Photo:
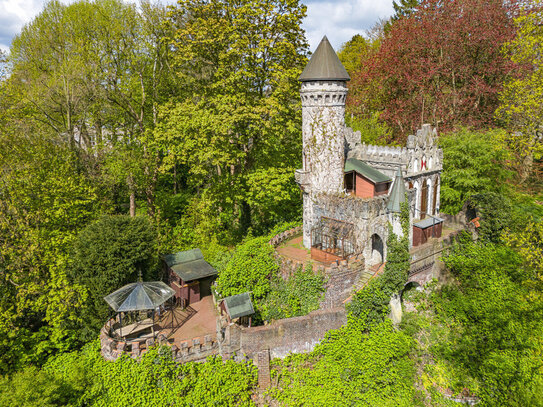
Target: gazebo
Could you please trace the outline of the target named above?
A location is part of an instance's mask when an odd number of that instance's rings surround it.
[[[128,284],[108,295],[104,299],[119,316],[119,329],[112,330],[112,334],[124,338],[130,336],[138,336],[149,337],[149,330],[153,338],[155,335],[155,310],[162,305],[175,294],[175,291],[163,282],[140,282]],[[133,312],[148,311],[152,310],[152,317],[137,321],[123,327],[122,324],[122,313]]]

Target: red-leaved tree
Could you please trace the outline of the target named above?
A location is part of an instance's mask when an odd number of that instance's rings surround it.
[[[410,15],[401,18],[392,25],[380,48],[360,70],[352,75],[351,90],[352,97],[348,100],[351,113],[362,115],[375,108],[382,112],[380,117],[393,129],[398,141],[414,131],[423,123],[430,123],[445,131],[459,125],[477,128],[492,126],[494,112],[499,104],[498,95],[506,78],[513,72],[514,65],[502,51],[502,45],[514,38],[515,30],[513,22],[517,7],[517,1],[489,0],[424,0]]]

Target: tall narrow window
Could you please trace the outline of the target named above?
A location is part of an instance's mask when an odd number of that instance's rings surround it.
[[[420,215],[420,219],[424,219],[426,215],[428,203],[428,184],[426,180],[425,179],[422,185],[421,196]]]

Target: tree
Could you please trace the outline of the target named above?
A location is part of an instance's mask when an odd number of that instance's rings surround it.
[[[15,37],[11,50],[12,74],[9,81],[19,88],[23,99],[33,111],[31,119],[45,123],[83,157],[90,162],[89,166],[94,169],[102,156],[118,147],[142,151],[139,155],[130,157],[143,172],[143,177],[129,171],[128,175],[113,171],[110,176],[122,175],[121,182],[126,182],[133,207],[136,192],[143,192],[147,199],[147,207],[150,215],[154,215],[154,191],[156,187],[159,157],[150,136],[158,118],[158,105],[171,97],[173,80],[168,63],[169,49],[162,39],[169,34],[165,26],[166,7],[143,2],[140,7],[117,0],[79,1],[66,6],[56,1],[49,2],[41,13]],[[112,154],[110,162],[119,154]]]
[[[394,130],[396,137],[405,138],[410,132],[414,132],[423,123],[431,123],[444,131],[459,125],[473,126],[477,128],[493,125],[493,115],[498,103],[498,95],[504,81],[515,65],[500,52],[500,47],[513,38],[515,31],[512,19],[515,11],[514,6],[499,0],[484,1],[480,0],[463,0],[453,1],[425,0],[411,13],[395,22],[383,41],[379,50],[371,60],[368,68],[353,76],[351,87],[363,89],[375,80],[379,85],[373,98],[382,103],[377,109],[382,112],[381,118]]]
[[[541,390],[543,386],[543,365],[540,354],[543,329],[543,315],[540,295],[534,295],[531,289],[531,283],[536,277],[533,273],[522,270],[522,260],[518,253],[502,245],[474,243],[468,238],[456,245],[444,259],[446,265],[457,279],[459,284],[447,285],[434,296],[436,307],[443,317],[443,323],[454,327],[451,337],[436,346],[437,350],[449,360],[476,378],[477,394],[485,405],[493,406],[542,405]]]
[[[17,132],[26,129],[27,124],[22,119],[0,128],[0,281],[0,373],[6,373],[25,363],[41,363],[52,351],[68,349],[75,344],[75,326],[78,322],[77,313],[85,296],[81,289],[70,284],[66,276],[71,248],[77,233],[93,219],[100,207],[95,189],[88,178],[81,174],[74,154],[67,146],[58,144],[40,133],[41,129],[33,127],[32,138]]]
[[[217,233],[228,224],[236,226],[240,233],[245,233],[248,227],[265,220],[267,214],[259,215],[258,203],[251,198],[255,196],[254,188],[261,188],[261,183],[255,184],[251,180],[269,178],[268,186],[279,185],[270,192],[270,196],[280,194],[287,178],[284,174],[291,173],[299,161],[299,152],[301,147],[298,87],[297,78],[306,61],[307,44],[300,26],[306,8],[297,1],[275,0],[246,0],[238,2],[217,0],[208,2],[185,0],[172,12],[171,21],[176,31],[171,39],[175,68],[184,85],[184,91],[174,103],[163,108],[161,117],[163,121],[155,135],[165,155],[164,169],[172,168],[177,161],[189,168],[189,185],[209,197],[213,213],[220,218]]]
[[[81,312],[82,323],[79,334],[82,340],[89,340],[98,332],[112,312],[103,297],[129,283],[136,282],[140,275],[145,280],[157,279],[157,269],[156,236],[154,230],[147,218],[141,217],[132,218],[122,215],[114,216],[104,216],[80,232],[74,245],[74,249],[69,276],[74,283],[85,288],[87,292],[87,299]]]
[[[483,194],[488,192],[505,193],[507,189],[506,181],[511,177],[511,172],[507,169],[508,155],[504,140],[506,134],[503,130],[481,131],[473,131],[462,129],[457,132],[447,134],[441,137],[439,142],[443,150],[445,164],[441,179],[440,211],[451,214],[455,214],[461,210],[466,199],[475,194]]]
[[[527,2],[523,13],[514,21],[518,29],[516,37],[506,44],[504,48],[506,55],[510,56],[513,62],[524,67],[524,71],[508,79],[500,96],[501,104],[497,111],[497,116],[506,122],[510,130],[514,132],[510,139],[510,143],[517,155],[520,166],[519,170],[521,184],[531,175],[533,168],[534,156],[539,157],[543,154],[543,108],[541,104],[543,97],[543,66],[540,55],[543,51],[543,10],[539,1],[532,0]]]
[[[367,54],[375,51],[378,47],[380,41],[372,41],[365,38],[359,34],[355,34],[350,40],[343,44],[337,54],[343,65],[349,74],[360,70],[364,61],[368,58]]]
[[[401,18],[404,17],[408,17],[417,10],[415,9],[420,5],[421,1],[419,0],[399,0],[399,2],[393,0],[393,8],[395,13],[387,22],[384,27],[386,32],[389,32],[393,24]]]

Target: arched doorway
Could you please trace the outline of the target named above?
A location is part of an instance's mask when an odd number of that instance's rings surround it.
[[[428,204],[428,184],[426,180],[424,180],[422,185],[421,194],[420,209],[419,207],[420,213],[420,219],[424,219],[426,215]]]
[[[372,246],[372,252],[371,256],[372,264],[379,264],[383,263],[384,259],[384,244],[382,239],[379,235],[375,234],[373,234],[371,238]]]

